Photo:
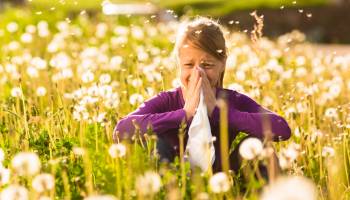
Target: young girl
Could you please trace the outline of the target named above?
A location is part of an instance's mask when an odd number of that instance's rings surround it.
[[[185,23],[179,31],[176,40],[174,51],[180,72],[181,87],[176,88],[168,91],[161,92],[156,96],[146,101],[136,110],[120,120],[116,126],[115,131],[114,138],[119,137],[120,139],[131,137],[134,132],[133,119],[140,126],[141,133],[145,133],[149,123],[158,137],[157,148],[161,160],[164,159],[171,161],[179,154],[179,145],[178,132],[180,125],[183,120],[186,122],[185,137],[185,146],[189,137],[187,133],[199,102],[201,89],[203,90],[204,100],[207,107],[208,114],[212,135],[217,138],[214,143],[215,151],[215,160],[212,167],[214,172],[223,170],[221,164],[219,118],[220,110],[216,104],[217,97],[222,96],[226,98],[228,105],[228,117],[229,143],[230,145],[240,131],[247,133],[251,137],[264,138],[263,125],[263,120],[268,119],[273,140],[285,140],[290,137],[291,131],[286,121],[280,116],[264,108],[247,96],[236,91],[223,88],[223,81],[227,56],[227,51],[223,33],[219,24],[210,19],[201,17],[195,20]],[[230,156],[230,168],[236,172],[240,166],[240,158],[238,152],[239,144]]]

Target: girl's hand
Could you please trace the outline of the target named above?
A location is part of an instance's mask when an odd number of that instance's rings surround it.
[[[215,92],[216,94],[216,88],[212,88],[205,72],[202,68],[199,68],[200,74],[200,75],[202,78],[202,83],[204,99],[207,107],[208,115],[210,117],[215,107],[216,103],[216,97]]]
[[[195,113],[199,103],[200,97],[200,91],[202,83],[202,78],[198,69],[199,68],[195,68],[192,72],[189,83],[187,88],[185,88],[185,93],[186,95],[184,109],[186,113],[186,118],[188,119],[194,116]]]

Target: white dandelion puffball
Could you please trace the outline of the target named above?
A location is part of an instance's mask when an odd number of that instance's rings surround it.
[[[332,147],[326,146],[322,148],[322,156],[325,157],[333,157],[335,155],[335,151]]]
[[[263,146],[262,141],[256,138],[249,138],[245,140],[244,140],[240,146],[239,151],[240,155],[245,159],[247,160],[251,160],[260,155],[263,150]]]
[[[217,193],[222,193],[226,192],[230,189],[231,185],[230,181],[227,175],[223,172],[219,172],[215,174],[210,178],[209,183],[210,187],[212,192]]]
[[[23,95],[22,91],[20,87],[15,87],[13,88],[12,88],[11,92],[11,96],[14,97],[21,97]]]
[[[52,175],[47,173],[42,173],[44,174],[40,174],[35,177],[32,182],[32,186],[37,192],[41,193],[47,190],[51,190],[53,189],[55,185],[55,181],[53,176]]]
[[[41,97],[46,95],[47,91],[45,87],[40,86],[40,87],[37,88],[36,92],[37,96]]]
[[[162,185],[161,177],[160,177],[158,173],[151,171],[149,171],[144,174],[145,175],[139,176],[136,180],[136,189],[139,194],[144,195],[148,195],[157,193],[160,189]]]
[[[0,197],[0,199],[13,200],[25,200],[29,199],[28,195],[28,191],[25,187],[17,185],[11,185],[2,190]]]
[[[21,152],[17,154],[16,154],[12,161],[12,166],[17,173],[22,176],[23,175],[33,175],[39,172],[39,171],[41,167],[41,163],[39,158],[37,155],[37,154],[30,152]]]
[[[9,183],[10,179],[10,170],[6,168],[1,167],[0,170],[0,186],[4,185]]]
[[[0,148],[0,163],[2,163],[5,157],[5,154],[2,148]]]
[[[83,199],[86,200],[117,200],[117,198],[112,195],[93,195],[89,196]]]
[[[287,177],[282,177],[277,179],[276,181],[269,185],[264,188],[261,198],[261,200],[292,200],[290,199],[297,200],[316,200],[317,198],[317,191],[316,187],[312,181],[304,177],[298,176],[291,176]]]
[[[124,157],[126,153],[126,149],[125,145],[124,145],[120,143],[116,144],[112,144],[109,149],[109,153],[112,158],[123,157]]]

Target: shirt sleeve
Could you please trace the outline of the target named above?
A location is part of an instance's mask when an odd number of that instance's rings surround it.
[[[233,95],[228,98],[228,102],[229,106],[228,115],[229,130],[231,133],[234,129],[238,132],[244,132],[255,137],[263,139],[265,137],[264,130],[270,129],[272,136],[273,141],[281,140],[286,140],[290,138],[291,134],[291,130],[288,124],[284,118],[280,116],[275,113],[264,108],[257,103],[249,97],[243,94],[233,91]],[[211,118],[219,120],[220,116],[220,112],[218,107],[216,106],[213,111]],[[218,124],[218,121],[214,122]]]
[[[119,138],[125,138],[130,137],[134,134],[135,130],[134,122],[140,128],[141,134],[147,132],[148,125],[151,125],[152,130],[157,134],[165,133],[173,129],[179,129],[180,125],[183,120],[188,124],[192,120],[186,118],[186,113],[183,108],[171,111],[169,111],[169,106],[170,100],[169,96],[166,92],[162,92],[154,97],[146,101],[141,105],[135,111],[130,113],[126,116],[121,119],[117,124],[114,130],[114,140],[118,132]]]

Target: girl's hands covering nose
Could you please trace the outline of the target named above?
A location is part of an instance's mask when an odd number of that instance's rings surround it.
[[[185,93],[186,95],[184,109],[186,113],[186,118],[188,119],[194,116],[195,113],[199,103],[200,97],[200,93],[202,82],[202,78],[200,75],[199,69],[197,67],[192,71],[188,86],[189,87],[185,88]]]
[[[202,79],[202,84],[204,100],[206,104],[208,113],[209,118],[210,117],[215,107],[216,103],[216,92],[215,88],[212,88],[210,84],[210,82],[205,72],[202,68],[199,68],[200,75]]]

